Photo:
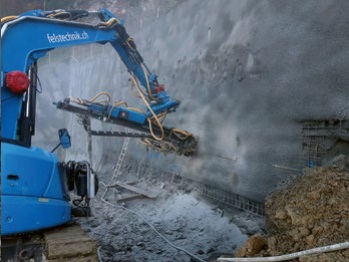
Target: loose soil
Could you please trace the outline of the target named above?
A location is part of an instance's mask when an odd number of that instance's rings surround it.
[[[285,189],[272,195],[265,204],[267,219],[267,236],[263,237],[256,235],[250,238],[247,242],[235,255],[238,256],[274,256],[292,253],[313,248],[349,241],[349,175],[337,168],[328,167],[311,170],[305,175],[300,177],[292,185]],[[346,250],[311,256],[302,257],[294,261],[308,262],[343,261],[349,261],[349,249]]]

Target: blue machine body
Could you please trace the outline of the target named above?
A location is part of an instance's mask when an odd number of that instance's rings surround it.
[[[58,160],[54,155],[36,147],[26,147],[15,145],[8,143],[1,143],[1,148],[2,180],[1,184],[2,194],[2,219],[1,223],[2,235],[12,234],[37,230],[54,226],[68,222],[70,219],[70,209],[69,198],[65,187],[63,174],[59,172]]]
[[[2,23],[1,32],[1,187],[2,212],[1,217],[1,235],[7,235],[38,230],[66,223],[70,220],[70,201],[65,188],[64,175],[60,169],[58,160],[55,155],[42,149],[31,146],[31,143],[23,143],[19,137],[19,132],[30,137],[33,133],[33,127],[24,130],[22,123],[25,105],[23,101],[28,92],[21,95],[15,94],[6,86],[5,79],[7,74],[13,71],[18,70],[28,75],[31,67],[42,57],[55,48],[94,43],[104,44],[109,43],[113,46],[128,69],[139,80],[143,87],[153,92],[158,102],[151,106],[156,114],[165,111],[174,111],[179,104],[177,100],[171,100],[165,92],[154,92],[157,84],[157,76],[149,72],[142,59],[132,46],[124,44],[130,39],[123,31],[123,26],[119,19],[112,27],[106,24],[99,26],[63,19],[54,19],[59,16],[59,12],[46,12],[39,10],[34,10],[26,13],[14,19]],[[112,114],[116,118],[126,111],[127,121],[140,126],[147,124],[147,119],[151,116],[149,111],[142,113],[137,112],[120,107],[114,107]],[[102,9],[98,14],[104,24],[115,17],[109,11]],[[90,110],[98,112],[106,109],[97,105],[91,105]],[[90,15],[85,10],[85,14]]]

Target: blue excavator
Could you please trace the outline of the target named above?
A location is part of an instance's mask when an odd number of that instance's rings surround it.
[[[103,45],[109,43],[118,54],[130,73],[132,85],[145,105],[145,110],[139,110],[129,107],[124,103],[114,103],[109,96],[104,100],[74,98],[70,97],[64,98],[53,105],[60,109],[74,113],[83,119],[82,123],[90,135],[133,137],[139,138],[149,147],[157,151],[187,156],[192,156],[196,153],[197,140],[191,133],[177,128],[169,128],[162,125],[162,121],[168,113],[175,112],[181,101],[170,98],[163,85],[159,84],[157,74],[151,73],[138,51],[134,41],[125,30],[124,22],[105,9],[98,11],[72,10],[57,10],[51,11],[33,10],[17,16],[5,17],[1,19],[1,219],[1,236],[17,235],[28,232],[34,232],[68,223],[72,215],[71,190],[77,193],[81,206],[88,207],[89,200],[95,196],[98,186],[96,175],[87,161],[62,163],[53,152],[32,146],[31,140],[35,133],[35,123],[38,74],[38,60],[56,48],[95,43]],[[125,127],[134,132],[104,131],[91,130],[90,119],[96,119]],[[66,129],[59,130],[60,145],[66,148],[70,147],[70,138]]]

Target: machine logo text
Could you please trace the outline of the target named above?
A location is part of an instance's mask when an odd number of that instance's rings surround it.
[[[84,31],[81,33],[80,33],[76,31],[74,33],[70,33],[68,32],[65,34],[59,34],[51,33],[53,34],[47,33],[47,38],[50,44],[51,43],[69,42],[71,41],[84,40],[89,38],[89,37],[88,33]]]

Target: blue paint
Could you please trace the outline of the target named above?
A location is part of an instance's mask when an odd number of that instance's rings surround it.
[[[52,154],[39,148],[32,147],[30,148],[5,143],[1,143],[2,183],[1,182],[2,198],[2,220],[1,235],[11,234],[36,230],[68,222],[70,219],[70,206],[68,200],[64,197],[65,187],[62,182],[63,178],[58,169],[58,159]]]

